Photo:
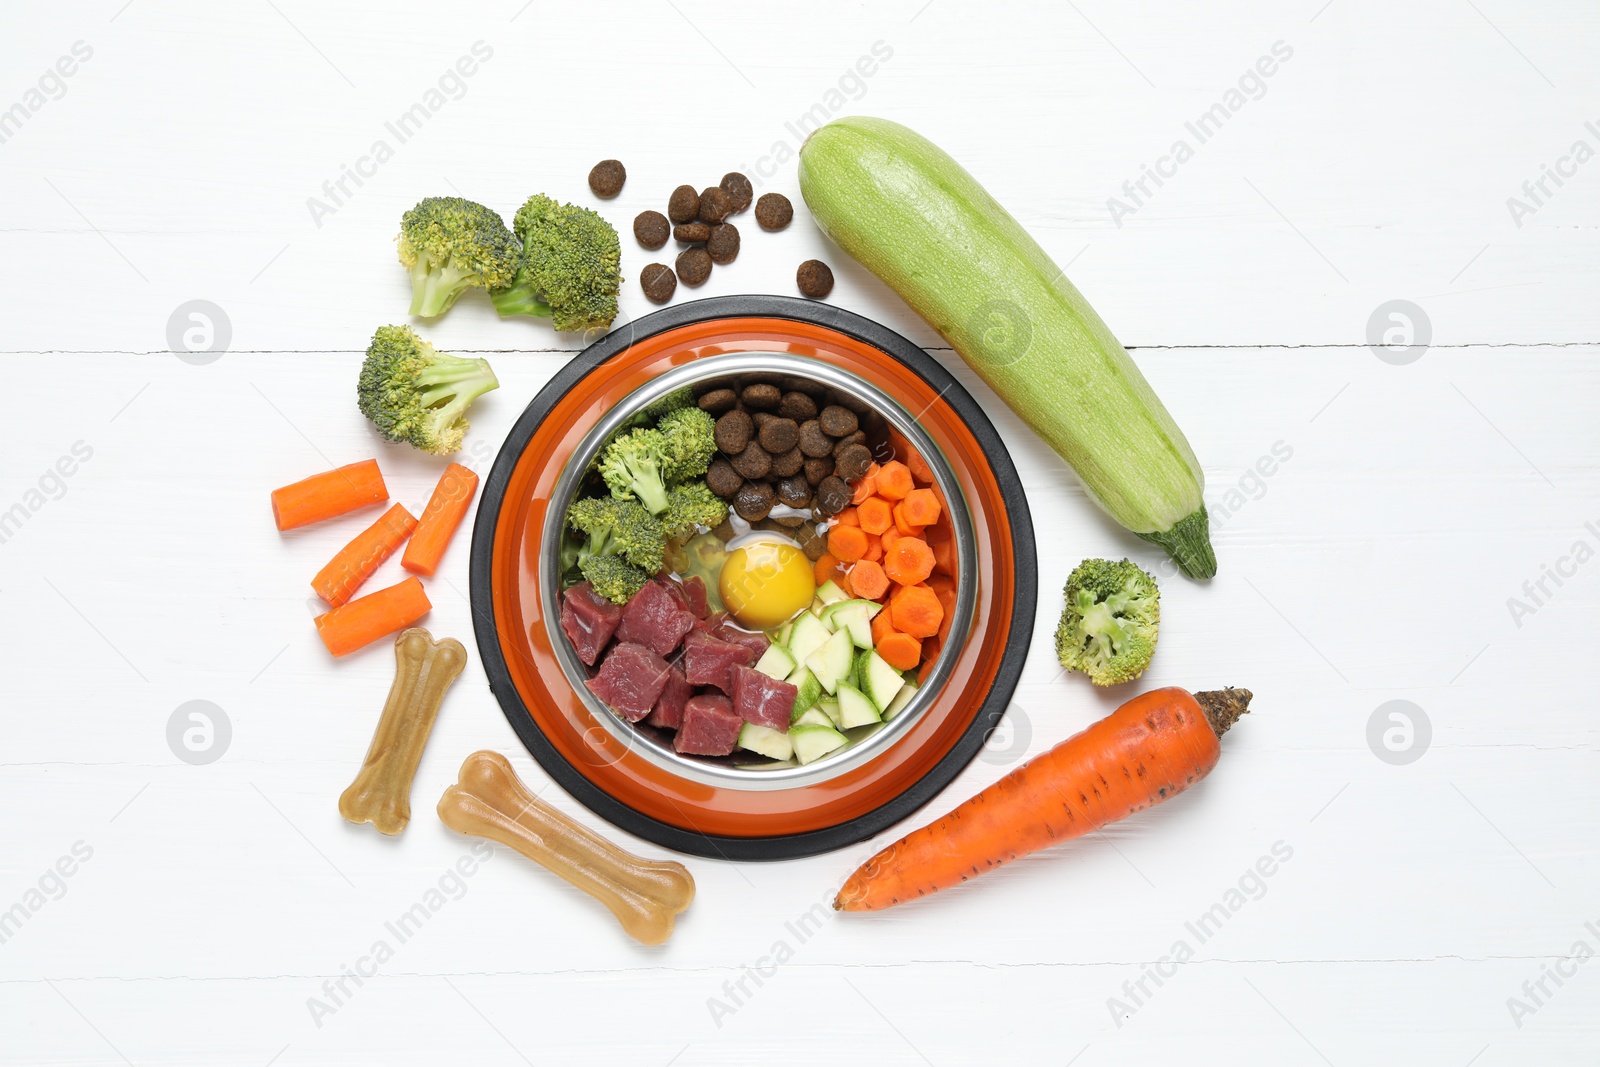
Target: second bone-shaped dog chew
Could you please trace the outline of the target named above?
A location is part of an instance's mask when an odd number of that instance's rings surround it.
[[[436,643],[427,629],[415,626],[400,633],[395,642],[396,674],[363,765],[353,782],[338,799],[341,816],[353,823],[371,822],[382,834],[399,834],[410,821],[410,791],[417,767],[447,689],[464,668],[467,654],[460,642],[450,637]]]
[[[498,753],[485,750],[469,755],[462,765],[457,783],[446,789],[437,808],[442,822],[459,833],[482,837],[507,845],[605,904],[629,934],[646,945],[661,945],[673,934],[675,915],[689,907],[695,892],[694,880],[683,865],[672,861],[647,861],[620,849],[535,797],[516,775],[508,761]]]

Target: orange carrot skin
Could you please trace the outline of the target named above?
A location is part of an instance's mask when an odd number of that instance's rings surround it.
[[[317,474],[272,492],[271,501],[277,529],[284,531],[339,516],[363,507],[384,502],[390,496],[375,460],[369,459]]]
[[[935,822],[912,832],[875,855],[850,876],[835,899],[834,908],[844,911],[876,911],[946,889],[1060,841],[1076,838],[1176,795],[1206,776],[1219,760],[1219,739],[1193,696],[1179,687],[1152,690],[1127,702],[1110,715],[1021,766]]]
[[[400,547],[416,528],[417,520],[401,505],[395,504],[371,526],[355,537],[320,570],[311,582],[312,588],[326,603],[336,607],[346,603],[358,588]]]
[[[425,576],[433,576],[453,536],[469,510],[479,479],[473,471],[457,463],[451,463],[445,470],[427,504],[402,558],[402,566],[408,571]]]
[[[396,584],[359,598],[319,616],[314,620],[319,634],[332,656],[341,657],[413,624],[431,609],[431,604],[419,580],[413,576]]]

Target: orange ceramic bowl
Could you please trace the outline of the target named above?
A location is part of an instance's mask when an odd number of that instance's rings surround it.
[[[584,805],[625,830],[679,851],[727,859],[777,859],[825,852],[874,835],[914,812],[940,791],[977,754],[1008,705],[1026,656],[1035,611],[1037,567],[1031,522],[1015,469],[991,423],[955,379],[916,345],[878,324],[826,304],[781,297],[721,297],[673,306],[617,329],[565,366],[533,400],[511,431],[486,481],[472,540],[471,595],[477,640],[490,684],[513,728],[540,764]],[[825,775],[799,775],[792,786],[759,785],[695,773],[644,747],[589,695],[575,691],[572,654],[560,647],[558,592],[540,558],[566,501],[553,499],[569,460],[607,413],[657,377],[698,360],[752,352],[773,352],[827,364],[867,382],[912,415],[966,504],[972,532],[965,636],[941,648],[933,683],[891,741]]]

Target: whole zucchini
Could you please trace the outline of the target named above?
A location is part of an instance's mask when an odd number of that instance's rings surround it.
[[[1203,474],[1189,444],[1122,345],[1048,255],[966,170],[929,140],[895,122],[869,117],[845,117],[812,132],[799,153],[799,182],[804,199],[824,233],[893,289],[946,339],[1001,398],[1074,468],[1091,498],[1129,530],[1165,549],[1189,577],[1210,578],[1217,570],[1203,498]]]

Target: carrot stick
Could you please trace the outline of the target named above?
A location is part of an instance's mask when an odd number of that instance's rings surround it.
[[[342,515],[354,510],[387,500],[389,495],[376,461],[369,459],[318,474],[275,490],[270,495],[277,529],[284,531]]]
[[[358,598],[317,617],[315,622],[319,635],[330,652],[336,657],[344,656],[414,623],[430,610],[431,604],[419,580],[413,576],[396,584]]]
[[[346,603],[357,589],[400,547],[416,528],[417,520],[401,505],[395,504],[371,526],[359,534],[338,552],[317,574],[311,582],[312,588],[324,601],[336,607]]]
[[[1104,719],[1021,766],[935,822],[913,832],[876,854],[849,877],[834,902],[835,909],[849,911],[879,910],[945,889],[1057,842],[1075,838],[1172,797],[1209,773],[1220,757],[1219,737],[1246,711],[1252,694],[1242,688],[1193,694],[1175,687],[1155,690],[1133,698]]]
[[[479,480],[476,474],[460,464],[451,463],[445,470],[426,506],[402,558],[402,566],[407,570],[426,577],[434,574],[452,538],[468,511]]]

